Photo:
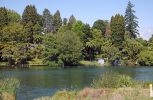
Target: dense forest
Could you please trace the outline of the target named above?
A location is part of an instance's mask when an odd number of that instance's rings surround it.
[[[147,41],[139,37],[138,24],[137,18],[135,15],[134,6],[130,1],[125,10],[125,15],[117,14],[111,17],[110,19],[106,20],[99,19],[94,22],[93,27],[88,24],[76,19],[74,15],[70,16],[70,18],[61,18],[60,11],[57,10],[55,14],[51,14],[51,13],[48,9],[44,9],[43,13],[42,15],[38,13],[36,7],[33,5],[28,5],[26,6],[22,15],[13,10],[8,9],[4,7],[0,7],[0,63],[7,63],[8,65],[33,64],[47,64],[51,66],[70,66],[79,65],[79,61],[94,61],[99,58],[103,58],[105,62],[105,65],[130,65],[153,66],[153,36]]]

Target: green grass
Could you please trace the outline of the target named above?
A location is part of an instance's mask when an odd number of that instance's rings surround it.
[[[8,64],[8,62],[0,62],[0,66],[7,66]]]
[[[0,80],[0,93],[4,93],[4,92],[12,94],[15,94],[16,93],[16,89],[19,88],[20,84],[20,81],[18,79],[12,78],[8,78]]]
[[[142,86],[142,82],[140,82],[136,81],[129,76],[127,75],[116,73],[112,72],[109,72],[105,73],[98,78],[98,79],[93,81],[92,87],[97,88],[117,88],[132,87],[140,87]]]
[[[91,67],[89,66],[99,67],[104,66],[100,64],[96,61],[81,61],[79,62],[81,66],[88,66]]]
[[[12,78],[7,78],[5,79],[1,79],[0,82],[0,100],[16,100],[16,91],[19,87],[20,85],[20,81],[18,79]]]
[[[32,59],[32,61],[27,62],[31,65],[43,65],[44,63],[43,64],[43,59]]]

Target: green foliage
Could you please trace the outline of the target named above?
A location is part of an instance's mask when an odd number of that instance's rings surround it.
[[[54,25],[55,29],[56,33],[62,25],[62,21],[61,16],[59,10],[57,10],[53,17],[55,27]]]
[[[22,15],[22,23],[24,26],[30,22],[34,25],[35,24],[39,21],[39,16],[36,9],[34,5],[27,5],[25,9],[24,10],[24,11]]]
[[[70,16],[68,24],[68,28],[70,31],[73,25],[76,21],[76,19],[73,15],[71,16]]]
[[[17,41],[18,42],[24,41],[25,35],[24,37],[23,30],[23,26],[21,24],[17,23],[12,23],[8,25],[3,28],[2,33],[2,41],[5,42]]]
[[[137,58],[138,60],[138,55],[144,48],[142,44],[136,40],[134,39],[127,39],[124,43],[124,52],[123,50],[124,54],[123,56],[127,58],[126,59],[130,60],[131,62],[131,64],[136,64]]]
[[[5,44],[2,50],[1,49],[2,55],[2,57],[5,59],[7,59],[9,65],[22,64],[26,64],[27,62],[27,58],[30,54],[29,53],[29,48],[28,50],[29,44],[27,43],[21,43],[12,42]]]
[[[121,57],[121,53],[118,48],[114,47],[116,46],[111,46],[109,42],[107,43],[103,46],[102,45],[102,49],[101,47],[103,54],[102,52],[102,57],[105,58],[106,62],[111,64],[112,65],[113,64],[115,60],[119,60]]]
[[[88,56],[87,59],[91,61],[94,60],[95,60],[96,56],[96,55],[100,54],[101,50],[102,36],[101,31],[96,29],[95,29],[93,30],[92,31],[92,37],[87,43],[86,41],[85,47],[87,51]]]
[[[135,11],[133,9],[134,5],[129,1],[126,9],[125,16],[125,23],[126,31],[129,31],[130,33],[130,37],[132,38],[136,38],[137,36],[138,34],[139,36],[139,33],[137,29],[138,26],[139,28],[138,23],[137,19],[139,19],[134,15]]]
[[[28,5],[24,10],[23,14],[22,15],[22,23],[24,27],[24,32],[26,35],[26,42],[32,43],[36,42],[34,40],[34,35],[38,33],[38,30],[41,30],[39,23],[40,25],[40,18],[35,7],[36,6]]]
[[[81,21],[77,21],[77,22],[73,24],[72,29],[72,31],[76,32],[76,34],[77,32],[80,37],[83,33],[83,31],[82,33],[84,25]]]
[[[67,25],[68,20],[66,19],[68,18],[64,18],[63,21],[63,25]]]
[[[31,57],[35,59],[41,59],[43,56],[44,49],[45,49],[43,45],[39,44],[37,45],[35,45],[33,49],[32,47],[30,50]]]
[[[10,65],[22,64],[26,64],[31,61],[31,62],[36,59],[41,59],[45,61],[51,66],[55,65],[59,66],[68,65],[77,65],[80,60],[94,61],[98,58],[103,58],[107,64],[114,64],[114,62],[119,61],[119,65],[132,65],[136,64],[145,65],[152,65],[152,57],[148,53],[152,54],[153,45],[152,38],[148,41],[146,41],[141,38],[136,38],[138,34],[137,28],[138,24],[136,16],[134,15],[135,11],[133,9],[134,5],[130,1],[126,10],[125,18],[121,14],[117,14],[111,18],[111,23],[106,20],[96,20],[91,28],[89,24],[85,24],[81,21],[77,21],[73,15],[68,19],[64,18],[63,22],[59,11],[56,12],[53,17],[48,9],[43,10],[43,15],[38,14],[36,9],[34,5],[27,5],[23,13],[21,18],[19,14],[13,10],[6,9],[5,7],[0,7],[0,62],[6,62]]]
[[[94,80],[92,86],[95,88],[114,88],[129,87],[134,87],[139,84],[129,76],[127,75],[122,75],[118,73],[108,72],[109,73],[105,73],[96,80]]]
[[[92,29],[96,29],[101,31],[103,35],[105,34],[106,30],[106,22],[102,20],[98,20],[94,22]]]
[[[96,61],[80,61],[80,65],[90,67],[96,67],[94,66],[98,67],[103,66]]]
[[[8,15],[9,23],[19,23],[21,21],[21,17],[20,14],[19,14],[13,10],[9,10],[7,11]]]
[[[43,65],[43,59],[33,59],[27,63],[31,64],[29,65]]]
[[[69,31],[62,33],[58,33],[55,35],[50,35],[46,37],[48,38],[44,40],[46,40],[45,43],[46,50],[45,55],[47,57],[46,60],[53,61],[59,62],[57,61],[61,60],[64,64],[65,65],[77,65],[79,61],[81,56],[82,44],[80,41],[80,40],[76,33]]]
[[[17,89],[18,89],[20,85],[20,81],[14,78],[8,78],[0,80],[0,93],[7,92],[8,93],[15,94]]]
[[[143,66],[152,66],[153,64],[153,50],[151,48],[149,49],[150,48],[142,50],[138,56],[138,63]]]
[[[122,44],[124,40],[125,27],[124,29],[125,26],[124,21],[124,17],[121,15],[117,14],[111,18],[111,25],[112,37],[112,41],[113,45],[118,46],[116,47],[122,48]]]
[[[55,30],[53,17],[48,9],[45,9],[43,12],[43,24],[44,32],[46,33],[50,32],[54,32]]]
[[[9,20],[7,10],[5,7],[0,7],[0,29],[2,29],[2,27],[3,27],[9,23]]]

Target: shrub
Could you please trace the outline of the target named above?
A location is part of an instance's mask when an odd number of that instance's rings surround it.
[[[118,73],[108,72],[110,73],[106,72],[108,73],[105,73],[98,78],[98,79],[93,81],[92,87],[97,88],[116,88],[129,87],[133,87],[139,85],[137,84],[138,82],[134,80],[129,76],[127,75],[122,75]]]
[[[20,81],[14,78],[5,78],[7,79],[0,80],[0,93],[7,92],[5,93],[15,94],[16,93],[16,89],[19,88],[20,84]]]

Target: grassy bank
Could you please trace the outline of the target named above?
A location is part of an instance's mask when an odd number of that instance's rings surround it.
[[[16,100],[16,89],[19,88],[20,84],[19,80],[18,80],[14,78],[7,78],[5,79],[1,79],[0,82],[0,100]]]
[[[82,89],[84,90],[75,91],[77,90],[69,91],[59,91],[56,93],[51,97],[42,97],[34,100],[152,100],[153,98],[150,98],[149,95],[149,88],[145,86],[147,85],[148,87],[148,83],[137,81],[131,78],[130,76],[126,75],[122,75],[118,73],[106,73],[102,75],[96,80],[94,80],[91,87]]]
[[[100,64],[96,61],[81,61],[78,63],[82,66],[91,67],[101,67],[104,66]]]

